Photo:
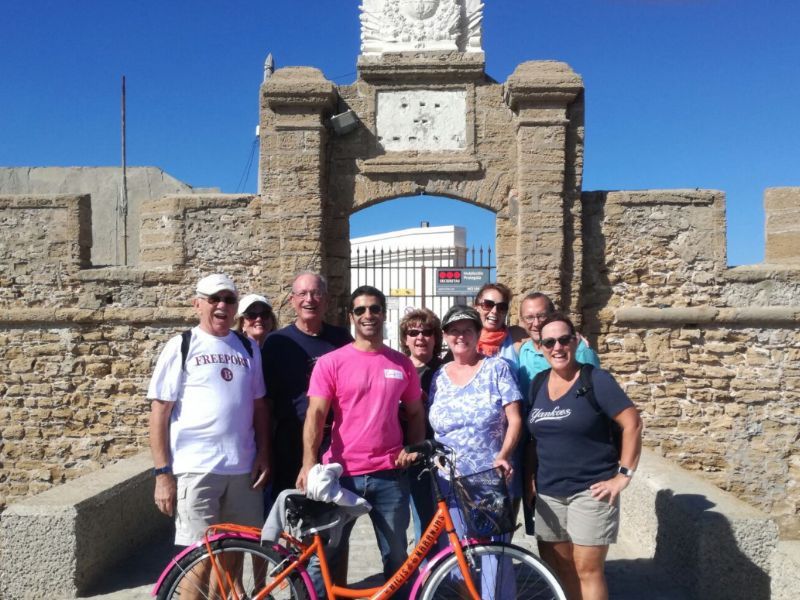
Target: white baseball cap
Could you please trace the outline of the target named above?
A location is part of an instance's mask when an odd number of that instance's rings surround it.
[[[238,296],[237,288],[230,278],[223,274],[211,274],[199,280],[196,287],[196,293],[206,296],[210,296],[224,290],[229,291]]]
[[[268,308],[272,308],[271,304],[268,299],[264,296],[256,294],[248,294],[241,298],[239,302],[237,316],[242,316],[253,304],[260,303],[265,304]]]

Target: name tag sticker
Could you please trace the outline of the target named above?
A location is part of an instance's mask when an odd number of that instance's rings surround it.
[[[384,369],[385,378],[390,379],[397,379],[401,380],[405,378],[402,371],[393,369]]]

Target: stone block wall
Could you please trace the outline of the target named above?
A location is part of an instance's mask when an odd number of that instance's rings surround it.
[[[587,193],[583,194],[585,241],[584,285],[582,299],[587,331],[595,338],[604,366],[613,371],[644,415],[646,444],[686,468],[702,472],[709,481],[770,514],[780,523],[783,536],[800,537],[800,332],[800,266],[777,269],[768,265],[727,269],[725,260],[724,199],[718,191],[666,191]]]
[[[91,220],[89,196],[0,196],[0,306],[0,430],[0,509],[15,499],[40,492],[147,447],[147,414],[146,389],[157,353],[170,336],[194,324],[193,310],[189,306],[197,278],[211,271],[223,270],[235,278],[244,293],[255,290],[278,296],[261,258],[274,255],[267,229],[260,220],[260,200],[251,196],[171,196],[144,206],[142,229],[142,268],[91,268],[89,257],[91,242]]]

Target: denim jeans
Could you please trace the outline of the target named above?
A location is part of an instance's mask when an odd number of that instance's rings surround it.
[[[383,564],[384,577],[389,578],[403,563],[407,557],[407,544],[406,533],[409,523],[409,484],[405,472],[400,470],[387,470],[354,476],[341,476],[339,482],[341,486],[363,497],[371,504],[372,508],[368,514],[372,522]],[[346,564],[343,569],[339,559],[347,556],[350,536],[355,525],[354,521],[345,526],[339,543],[335,547],[331,544],[326,545],[325,554],[331,568],[331,572],[346,577]],[[323,585],[317,561],[313,559],[309,564],[309,574],[314,582],[318,597],[325,598]],[[400,593],[396,597],[400,598],[404,595]],[[345,580],[336,583],[345,584]]]

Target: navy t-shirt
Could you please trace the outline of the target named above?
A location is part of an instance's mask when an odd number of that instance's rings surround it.
[[[318,358],[353,341],[351,335],[346,329],[325,323],[319,334],[315,336],[304,333],[294,323],[272,333],[267,338],[262,349],[262,365],[268,398],[272,400],[274,418],[278,421],[294,416],[303,422],[308,406],[307,391],[311,373]]]
[[[605,415],[596,411],[585,395],[577,395],[580,384],[579,378],[563,396],[553,401],[549,398],[547,381],[540,387],[527,418],[527,428],[535,440],[538,462],[536,481],[537,492],[552,496],[567,496],[586,490],[594,483],[615,477],[618,466],[618,456],[609,436],[609,424],[606,415],[613,417],[633,404],[619,385],[607,371],[595,367],[592,371],[592,386],[597,403]]]
[[[293,488],[302,463],[302,432],[308,405],[307,391],[311,373],[316,362],[319,357],[352,342],[352,337],[346,329],[324,323],[320,335],[314,336],[302,332],[293,323],[267,336],[262,351],[262,364],[267,396],[272,402],[273,407],[272,466],[272,490],[274,498],[284,489]]]

